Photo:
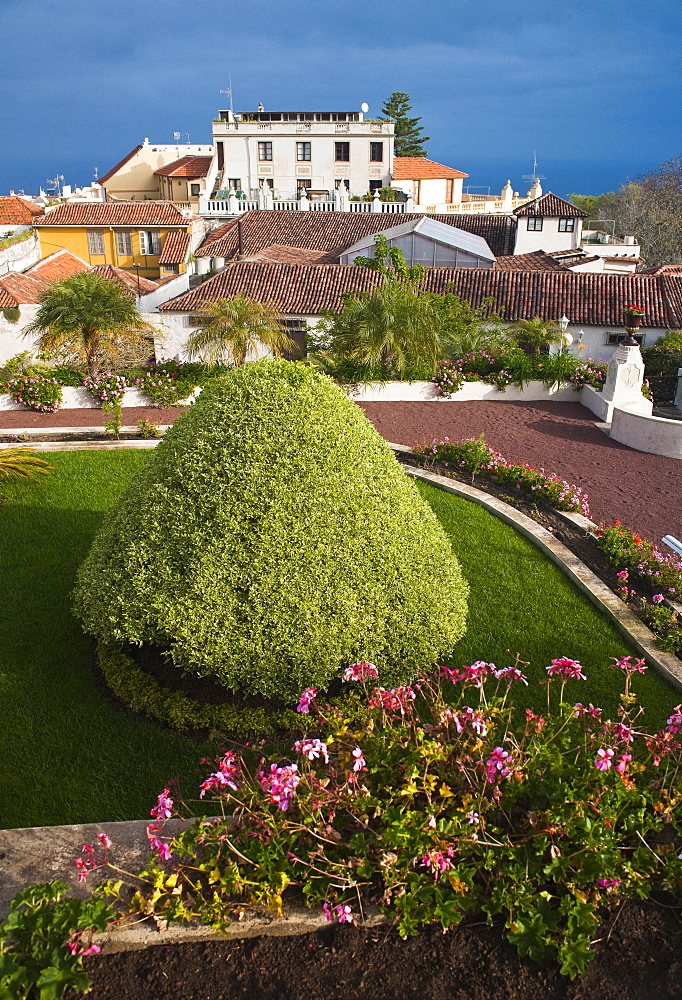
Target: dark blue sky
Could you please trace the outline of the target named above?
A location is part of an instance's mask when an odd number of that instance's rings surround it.
[[[101,175],[140,141],[173,142],[173,131],[189,134],[191,142],[210,142],[210,121],[228,99],[220,93],[232,76],[235,110],[253,110],[261,100],[267,110],[355,110],[366,100],[374,116],[392,90],[407,91],[428,135],[427,156],[470,173],[469,183],[499,190],[509,176],[515,189],[526,191],[535,150],[545,191],[595,193],[612,189],[682,151],[682,5],[676,0],[330,0],[71,0],[0,0],[1,102],[0,194],[22,189],[31,194],[58,172],[71,184],[89,183],[97,166]]]

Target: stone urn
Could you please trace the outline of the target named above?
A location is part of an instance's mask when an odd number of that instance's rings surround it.
[[[631,311],[633,307],[625,307],[623,311],[624,325],[627,332],[630,336],[639,331],[641,324],[641,311],[635,312]]]

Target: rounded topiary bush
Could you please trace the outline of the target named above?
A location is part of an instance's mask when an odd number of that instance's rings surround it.
[[[330,379],[299,363],[270,359],[245,365],[210,383],[190,410],[174,424],[105,521],[79,573],[74,606],[87,631],[105,641],[152,644],[169,651],[175,666],[201,676],[211,675],[231,689],[291,699],[306,686],[325,688],[350,662],[369,658],[378,665],[384,686],[400,683],[449,652],[465,630],[467,587],[447,539],[435,517],[385,443],[360,411]]]

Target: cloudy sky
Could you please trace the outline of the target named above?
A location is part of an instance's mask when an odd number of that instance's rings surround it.
[[[209,142],[215,111],[228,106],[224,93],[231,75],[235,110],[254,110],[260,100],[270,110],[355,110],[366,100],[375,116],[392,90],[410,93],[414,113],[423,117],[428,157],[468,172],[474,190],[499,190],[509,176],[515,189],[526,191],[535,153],[544,188],[562,195],[607,191],[682,152],[682,6],[678,0],[317,0],[11,0],[0,0],[1,125],[0,194],[22,189],[31,194],[59,172],[70,184],[83,184],[107,170],[147,135],[152,142],[172,142],[175,130],[194,142]]]

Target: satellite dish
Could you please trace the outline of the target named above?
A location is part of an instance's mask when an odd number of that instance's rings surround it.
[[[361,110],[363,113],[367,113],[369,109],[369,105],[365,102],[364,101],[361,105]]]

